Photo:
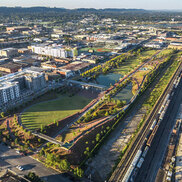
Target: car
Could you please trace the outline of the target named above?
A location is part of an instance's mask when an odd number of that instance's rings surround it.
[[[24,169],[22,166],[18,165],[19,166],[15,167],[21,171],[25,170]]]

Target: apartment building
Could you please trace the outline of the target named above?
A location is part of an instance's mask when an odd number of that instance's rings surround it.
[[[53,45],[49,46],[42,44],[43,45],[39,44],[41,45],[35,45],[31,46],[31,48],[32,52],[33,52],[40,55],[50,56],[60,58],[66,58],[70,57],[70,58],[74,57],[74,49],[70,48],[70,49],[65,48],[60,45],[59,46],[57,45]]]
[[[35,71],[33,71],[28,69],[20,72],[15,73],[4,76],[0,78],[0,108],[2,111],[4,107],[5,108],[9,106],[8,105],[14,104],[18,101],[22,100],[28,96],[36,93],[40,91],[46,87],[46,84],[45,75],[46,74]]]

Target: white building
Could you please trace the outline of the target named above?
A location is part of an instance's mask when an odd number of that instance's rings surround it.
[[[32,52],[36,53],[36,54],[48,56],[57,57],[63,58],[72,57],[74,56],[74,49],[66,49],[61,46],[57,46],[55,45],[49,46],[42,44],[43,45],[39,44],[41,45],[35,45],[31,46]]]

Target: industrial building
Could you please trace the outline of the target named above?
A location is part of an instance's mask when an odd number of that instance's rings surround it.
[[[87,69],[89,69],[90,68],[92,64],[87,62],[76,61],[74,62],[73,62],[59,68],[57,71],[59,73],[65,77],[67,78],[76,74],[80,74],[81,73]]]
[[[0,65],[0,71],[8,73],[14,73],[21,69],[22,67],[22,65],[10,62],[8,63],[7,63]]]

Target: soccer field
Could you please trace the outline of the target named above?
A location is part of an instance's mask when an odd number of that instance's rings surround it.
[[[23,125],[29,129],[36,129],[41,127],[41,125],[45,126],[55,121],[60,120],[79,111],[91,101],[90,99],[84,97],[78,96],[68,97],[70,96],[64,95],[60,95],[58,99],[50,101],[39,103],[30,107],[23,113],[22,114],[22,121]]]

